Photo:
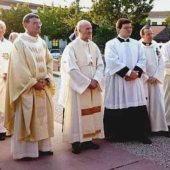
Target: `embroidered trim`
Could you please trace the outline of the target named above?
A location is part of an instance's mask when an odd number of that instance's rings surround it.
[[[95,107],[87,109],[82,109],[81,112],[82,116],[91,115],[98,112],[101,112],[101,106],[96,106],[98,107]]]
[[[100,131],[102,130],[97,130],[93,133],[83,134],[83,138],[93,137],[94,136],[102,132]]]

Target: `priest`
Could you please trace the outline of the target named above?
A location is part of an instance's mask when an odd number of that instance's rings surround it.
[[[4,120],[5,104],[6,85],[6,83],[8,72],[8,67],[9,61],[10,51],[12,47],[12,43],[6,39],[5,40],[4,35],[6,31],[6,25],[1,19],[0,21],[0,54],[0,141],[3,140],[5,140],[6,134],[6,129],[3,125]]]
[[[146,63],[146,58],[143,50],[140,43],[134,39],[130,38],[132,31],[132,26],[130,21],[125,18],[121,18],[116,22],[117,37],[107,42],[105,48],[105,59],[106,63],[105,84],[105,99],[104,126],[105,136],[108,140],[121,141],[138,140],[145,144],[151,144],[151,141],[148,136],[150,132],[150,128],[148,114],[146,104],[145,94],[143,84],[141,77],[142,73],[145,71]]]
[[[142,76],[142,77],[144,84],[146,94],[146,98],[149,117],[150,121],[151,129],[153,135],[159,135],[170,136],[170,133],[168,132],[168,128],[165,116],[165,109],[164,96],[163,87],[164,69],[164,65],[159,46],[153,39],[153,31],[151,27],[146,25],[140,30],[140,34],[141,38],[140,42],[145,53],[146,59],[146,71]]]
[[[23,25],[25,29],[25,33],[21,34],[14,42],[13,47],[11,52],[11,56],[9,64],[9,69],[7,83],[6,103],[5,116],[5,126],[12,135],[12,150],[14,159],[24,159],[25,161],[29,161],[39,156],[44,155],[53,155],[51,148],[50,138],[54,136],[53,117],[53,107],[52,98],[55,89],[53,79],[53,60],[45,42],[39,35],[41,31],[41,26],[42,24],[38,15],[32,13],[28,13],[23,19]]]
[[[104,138],[103,127],[102,97],[103,83],[103,74],[104,66],[101,54],[99,49],[95,43],[90,40],[92,35],[92,27],[90,22],[86,20],[80,20],[77,25],[78,37],[69,44],[67,46],[64,51],[62,55],[61,64],[61,87],[59,97],[59,103],[65,108],[64,115],[63,138],[63,142],[68,142],[72,144],[72,152],[75,154],[79,154],[82,150],[87,149],[99,149],[99,145],[93,142],[93,139]]]

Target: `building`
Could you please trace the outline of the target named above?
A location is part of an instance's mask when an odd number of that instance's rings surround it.
[[[152,11],[149,13],[148,20],[150,21],[150,25],[165,25],[165,20],[170,12],[170,11]]]
[[[56,48],[60,48],[63,52],[63,50],[67,44],[67,43],[66,39],[64,42],[62,39],[58,40],[55,39],[51,41],[49,40],[48,36],[44,36],[43,38],[46,42],[48,46],[49,49]],[[15,7],[17,3],[18,4],[23,4],[26,2],[23,2],[15,0],[0,0],[0,8],[6,9],[10,9],[12,5],[13,6]],[[28,3],[30,8],[32,11],[32,12],[36,13],[37,9],[36,11],[37,7],[42,7],[44,6],[40,4]]]

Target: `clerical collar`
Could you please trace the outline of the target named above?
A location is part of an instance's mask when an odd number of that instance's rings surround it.
[[[83,40],[79,37],[76,38],[81,40],[79,41],[83,42],[81,43],[85,45],[89,44],[89,40],[88,42]]]
[[[121,42],[130,42],[129,38],[125,39],[118,36],[117,35],[117,39]]]
[[[149,43],[141,42],[146,46],[150,46],[152,43],[151,42]]]
[[[0,41],[3,42],[4,40],[4,36]]]

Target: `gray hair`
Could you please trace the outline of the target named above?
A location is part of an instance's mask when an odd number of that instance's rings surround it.
[[[0,22],[0,26],[1,24],[6,31],[6,26],[5,21],[4,23],[1,19]]]

